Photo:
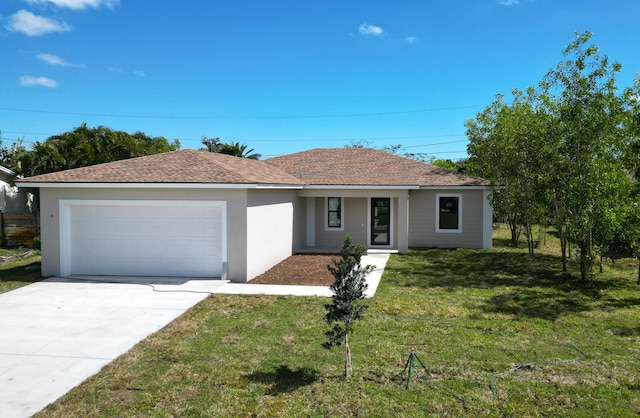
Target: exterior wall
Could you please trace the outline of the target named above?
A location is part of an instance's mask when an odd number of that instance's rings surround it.
[[[246,209],[247,199],[247,191],[243,189],[123,189],[99,188],[95,189],[85,188],[40,188],[41,220],[42,276],[60,276],[60,200],[192,200],[227,201],[227,279],[237,281],[245,281],[247,276],[247,213]]]
[[[486,224],[487,212],[491,207],[485,203],[487,193],[483,190],[463,190],[450,189],[446,190],[415,190],[410,192],[409,241],[410,247],[471,248],[487,248],[487,241],[485,236],[487,232]],[[436,232],[436,194],[462,194],[462,233]]]
[[[367,211],[367,205],[368,199],[360,197],[343,197],[344,215],[343,221],[344,225],[343,230],[329,231],[325,229],[325,218],[327,214],[324,197],[319,197],[315,198],[315,246],[320,247],[332,247],[341,248],[346,235],[349,234],[353,244],[360,244],[367,245],[367,232],[368,228]],[[340,196],[338,193],[332,196]]]
[[[294,210],[301,212],[297,207],[298,199],[295,191],[287,190],[248,190],[247,209],[247,280],[254,278],[293,254],[294,230]]]
[[[308,199],[299,197],[296,194],[296,199],[294,203],[294,216],[293,233],[294,237],[292,250],[294,254],[300,252],[303,248],[307,247],[308,234],[307,221],[307,215]],[[309,238],[315,239],[313,236]]]

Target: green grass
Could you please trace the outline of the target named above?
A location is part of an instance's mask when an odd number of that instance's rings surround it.
[[[8,261],[0,261],[0,294],[29,284],[41,280],[40,269],[38,268],[40,261],[40,251],[38,250],[28,257],[18,257]],[[14,256],[24,251],[24,249],[0,249],[0,257],[7,257]]]
[[[640,407],[640,286],[635,285],[637,266],[631,259],[606,265],[593,284],[581,283],[575,265],[569,275],[561,275],[556,243],[550,240],[534,259],[526,255],[526,249],[502,245],[507,229],[496,230],[497,247],[491,251],[469,250],[414,249],[407,255],[394,255],[389,262],[375,298],[369,301],[370,309],[350,339],[355,370],[349,380],[342,379],[342,350],[327,351],[320,347],[327,327],[323,322],[325,298],[213,295],[159,332],[151,336],[38,415],[43,416],[149,416],[166,417],[235,416],[288,417],[367,416],[638,416]],[[416,363],[408,390],[402,372],[412,350],[426,368]]]

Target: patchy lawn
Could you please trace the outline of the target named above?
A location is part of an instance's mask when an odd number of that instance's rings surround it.
[[[40,250],[21,249],[0,249],[0,294],[26,285],[41,280],[39,265],[40,261]]]
[[[513,248],[499,244],[494,250],[460,250],[412,249],[408,255],[392,255],[375,297],[367,302],[371,306],[350,340],[355,371],[347,381],[341,377],[343,354],[340,350],[326,351],[321,346],[327,326],[323,321],[325,298],[303,297],[213,295],[109,365],[38,415],[42,417],[92,416],[232,416],[236,417],[361,416],[635,416],[640,413],[640,286],[635,285],[637,264],[629,259],[606,265],[593,284],[581,284],[575,264],[569,276],[561,274],[556,243],[549,241],[534,259],[526,255],[526,248]],[[417,355],[408,386],[405,366],[412,350]],[[505,230],[498,230],[497,239],[504,239]]]

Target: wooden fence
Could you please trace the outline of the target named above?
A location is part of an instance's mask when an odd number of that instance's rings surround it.
[[[39,239],[39,213],[2,213],[0,229],[1,239],[2,246],[9,247],[17,247],[21,246],[28,247],[33,247]]]

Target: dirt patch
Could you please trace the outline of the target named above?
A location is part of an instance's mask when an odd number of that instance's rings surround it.
[[[313,286],[330,286],[334,281],[334,277],[328,272],[327,267],[333,258],[337,258],[337,255],[293,255],[286,259],[269,270],[248,282],[250,284],[300,285]]]

